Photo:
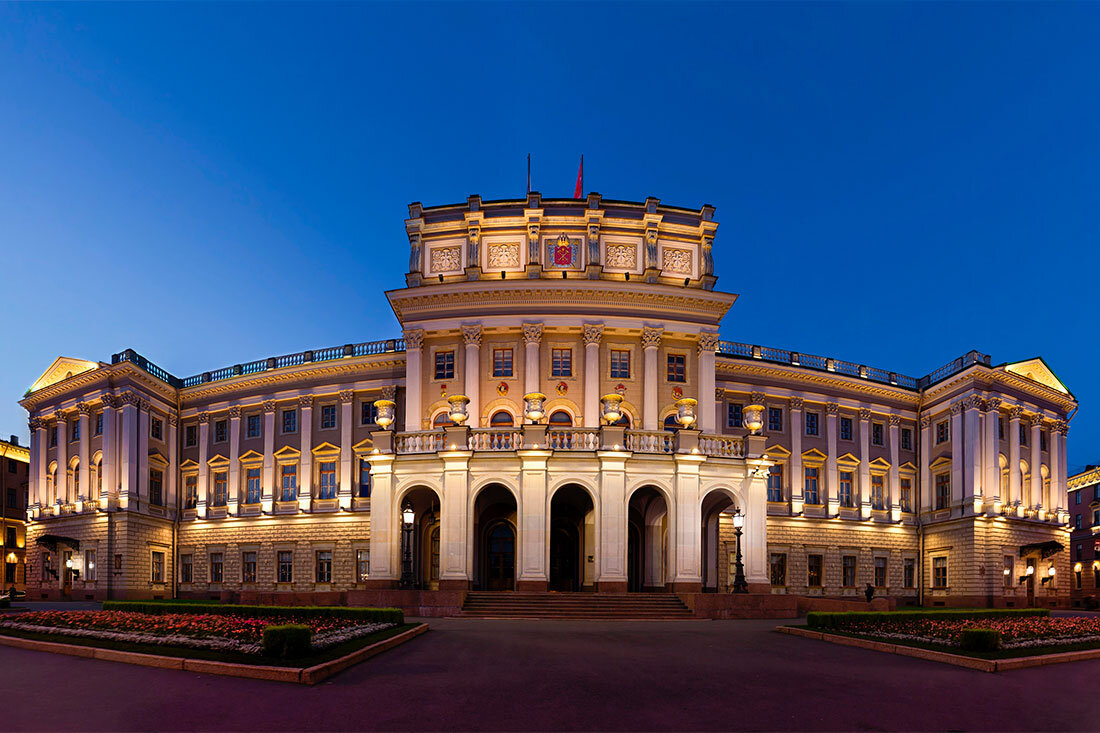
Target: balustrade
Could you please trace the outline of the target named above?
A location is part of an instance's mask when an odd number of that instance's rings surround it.
[[[548,447],[553,450],[560,450],[593,451],[598,449],[600,444],[599,430],[592,428],[556,428],[547,431]]]
[[[511,428],[485,428],[470,430],[468,441],[470,450],[481,451],[510,451],[523,447],[523,436],[521,431]]]
[[[632,452],[670,454],[675,452],[675,433],[667,431],[626,431],[626,448]]]

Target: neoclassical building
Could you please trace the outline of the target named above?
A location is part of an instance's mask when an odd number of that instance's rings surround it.
[[[405,585],[444,590],[728,591],[735,572],[734,518],[743,523],[744,574],[751,592],[833,597],[859,596],[868,583],[901,602],[952,605],[1064,604],[1068,596],[1066,433],[1076,400],[1040,358],[997,365],[973,351],[920,378],[836,359],[721,339],[720,326],[738,296],[715,289],[713,207],[686,209],[647,201],[544,200],[534,192],[526,199],[408,207],[409,268],[403,286],[386,294],[403,331],[400,337],[266,358],[179,378],[130,349],[104,363],[59,357],[23,397],[32,433],[27,575],[30,597],[99,598],[193,596],[267,600],[289,593],[354,603],[358,592]]]

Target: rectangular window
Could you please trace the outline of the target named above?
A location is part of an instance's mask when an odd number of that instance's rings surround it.
[[[935,441],[937,445],[948,441],[950,436],[949,433],[949,423],[946,419],[936,423],[935,430],[936,437]]]
[[[998,436],[999,440],[1005,440],[1005,421],[1003,417],[998,417]]]
[[[256,583],[257,575],[257,567],[256,552],[252,551],[247,551],[242,553],[242,583]]]
[[[156,506],[163,506],[163,473],[155,469],[150,469],[149,482],[149,504]]]
[[[96,550],[85,550],[84,559],[84,578],[88,581],[94,581],[97,579],[96,558]]]
[[[228,421],[224,419],[214,421],[214,443],[226,442],[228,439]]]
[[[948,587],[947,559],[945,555],[932,558],[933,578],[933,587],[943,589]]]
[[[783,501],[783,465],[772,465],[769,469],[767,488],[767,500],[773,502],[779,502]]]
[[[18,504],[17,499],[17,491],[13,488],[9,488],[7,491],[7,507],[12,508],[17,508]]]
[[[849,471],[841,471],[839,474],[839,501],[841,507],[853,507],[853,473]]]
[[[572,377],[572,372],[571,366],[572,362],[572,350],[567,348],[553,348],[552,353],[551,376],[556,377]]]
[[[193,583],[193,556],[190,554],[181,554],[179,559],[180,565],[180,583]]]
[[[80,437],[80,420],[74,420],[70,425],[71,442],[75,442],[78,441]]]
[[[785,553],[771,553],[769,562],[770,568],[770,585],[777,587],[781,587],[786,586],[786,563],[787,557]]]
[[[257,438],[261,437],[261,415],[247,415],[246,436],[248,438]]]
[[[847,417],[839,417],[839,436],[841,440],[849,441],[853,439],[853,422],[851,418]]]
[[[816,412],[807,412],[805,416],[805,434],[808,436],[819,436],[819,414]]]
[[[324,550],[316,552],[316,570],[315,583],[331,583],[332,555],[331,551]]]
[[[881,423],[872,423],[871,428],[871,443],[874,445],[880,446],[884,445],[884,425]]]
[[[8,472],[11,473],[18,473],[18,462],[14,459],[10,458],[7,460]]]
[[[850,588],[855,586],[856,582],[856,556],[846,555],[842,557],[842,586]]]
[[[819,481],[819,468],[805,468],[804,489],[804,503],[814,505],[819,504],[818,479]]]
[[[165,558],[165,553],[160,551],[153,551],[151,554],[151,581],[154,583],[164,583]]]
[[[261,501],[261,485],[260,480],[261,468],[250,468],[246,470],[246,504],[259,504]]]
[[[903,562],[903,587],[909,589],[915,588],[916,562],[914,558],[905,558]]]
[[[336,481],[336,462],[332,461],[320,462],[319,475],[320,482],[319,489],[318,498],[323,499],[331,499],[336,497],[337,490]]]
[[[210,583],[221,583],[223,580],[223,556],[221,552],[210,553],[209,559],[210,567]]]
[[[454,351],[440,351],[435,353],[435,379],[453,379],[455,372],[455,358]]]
[[[821,587],[823,580],[823,556],[819,554],[812,554],[807,556],[807,584],[811,587]]]
[[[616,350],[612,349],[610,353],[610,379],[630,379],[630,350]]]
[[[1079,591],[1082,587],[1082,571],[1078,570],[1075,570],[1075,586]]]
[[[513,377],[513,350],[510,348],[501,348],[499,349],[493,349],[493,377]]]
[[[1075,514],[1075,529],[1079,531],[1082,527],[1081,514]]]
[[[93,435],[98,436],[102,435],[103,431],[103,412],[95,413],[94,422],[94,430]]]
[[[371,425],[375,424],[377,416],[377,410],[373,401],[366,401],[361,403],[361,425]]]
[[[667,382],[685,383],[686,379],[686,357],[681,354],[669,354],[667,357]]]
[[[356,573],[358,582],[366,582],[369,576],[370,556],[370,551],[366,549],[359,549],[356,553]]]
[[[743,425],[743,404],[731,402],[727,404],[727,427],[732,428],[741,428]]]
[[[1076,490],[1075,495],[1075,504],[1078,505],[1081,503],[1081,492]]]
[[[15,548],[17,544],[17,532],[15,527],[6,527],[6,544],[8,548]]]
[[[294,409],[286,409],[282,411],[282,431],[284,434],[291,433],[295,433],[297,430],[297,411]]]
[[[1094,589],[1100,589],[1100,566],[1094,563],[1093,567],[1094,583]]]
[[[878,588],[885,588],[887,584],[887,557],[875,557],[874,562],[874,586]]]
[[[189,475],[184,478],[184,509],[195,509],[197,506],[197,476]]]
[[[296,499],[296,492],[297,486],[296,481],[297,469],[297,465],[283,465],[280,472],[281,478],[281,501],[291,501]]]
[[[293,555],[292,551],[282,550],[277,553],[278,575],[278,583],[289,583],[293,582]]]
[[[184,439],[185,447],[194,447],[197,443],[197,425],[188,425],[184,427]]]
[[[912,481],[908,478],[900,478],[900,495],[901,511],[906,512],[912,512]]]
[[[1043,451],[1047,451],[1047,432],[1044,430],[1040,430],[1040,449]]]
[[[783,412],[782,408],[770,407],[768,410],[768,430],[771,432],[782,432],[783,428]]]
[[[163,421],[158,418],[152,418],[150,422],[150,434],[153,439],[159,440],[163,440]]]
[[[213,501],[212,506],[226,506],[228,494],[227,487],[227,472],[216,472],[214,475],[214,484]]]
[[[881,510],[885,508],[884,485],[884,475],[871,475],[871,493],[872,509]]]
[[[1100,510],[1094,510],[1092,514],[1092,527],[1100,526]]]
[[[1028,446],[1028,431],[1025,425],[1021,424],[1019,427],[1019,442],[1021,446]]]
[[[321,429],[334,429],[337,425],[337,409],[335,405],[323,405],[321,408]]]
[[[950,504],[950,474],[945,472],[936,475],[935,480],[935,510],[946,509]]]
[[[49,443],[50,447],[56,447],[58,442],[58,427],[54,425],[51,429],[49,433]]]
[[[1083,545],[1078,543],[1075,547],[1075,561],[1081,561],[1083,557]]]
[[[359,491],[358,496],[361,498],[369,498],[371,488],[370,465],[368,459],[360,459],[359,464]]]
[[[909,428],[900,428],[900,446],[902,450],[912,450],[912,430]]]

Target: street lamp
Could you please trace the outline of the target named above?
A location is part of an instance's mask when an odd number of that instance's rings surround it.
[[[744,517],[739,506],[733,514],[733,523],[735,528],[736,542],[736,552],[735,573],[734,580],[731,592],[736,593],[748,593],[748,586],[744,574],[741,541]]]
[[[412,551],[413,533],[415,518],[415,511],[411,502],[407,498],[402,508],[404,550],[403,555],[401,584],[402,588],[411,588],[413,584],[413,555]]]

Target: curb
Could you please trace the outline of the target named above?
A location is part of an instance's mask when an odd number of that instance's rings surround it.
[[[33,640],[0,635],[1,646],[152,667],[226,676],[313,685],[330,677],[351,666],[406,642],[428,631],[428,624],[421,623],[406,631],[333,660],[307,668],[267,666],[232,663],[130,652],[103,648]]]

